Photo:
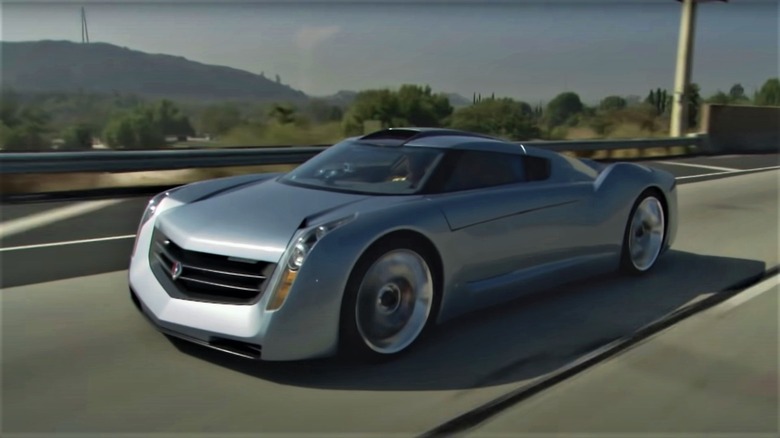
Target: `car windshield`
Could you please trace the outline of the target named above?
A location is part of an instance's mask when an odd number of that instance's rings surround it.
[[[413,147],[387,147],[370,145],[347,141],[333,146],[295,169],[281,178],[281,182],[319,189],[372,194],[401,195],[417,193],[427,180],[438,162],[443,151],[437,149]]]

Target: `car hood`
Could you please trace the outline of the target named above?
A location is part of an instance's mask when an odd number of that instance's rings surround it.
[[[181,246],[189,250],[271,262],[278,262],[294,234],[305,221],[310,221],[371,197],[366,195],[350,194],[303,188],[280,183],[273,179],[239,187],[194,201],[162,212],[157,220],[157,226],[166,236]]]

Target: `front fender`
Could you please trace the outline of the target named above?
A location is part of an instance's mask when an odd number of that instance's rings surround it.
[[[278,324],[272,329],[284,334],[285,340],[296,339],[296,344],[305,345],[307,352],[317,351],[317,356],[331,355],[337,350],[338,343],[342,301],[348,280],[356,264],[365,251],[384,236],[396,231],[406,230],[420,233],[437,246],[448,232],[447,224],[440,212],[432,205],[422,200],[366,212],[359,212],[355,220],[330,232],[313,247],[299,271],[297,277],[283,306],[273,313]],[[440,253],[445,252],[437,247]],[[284,354],[295,354],[291,351]]]

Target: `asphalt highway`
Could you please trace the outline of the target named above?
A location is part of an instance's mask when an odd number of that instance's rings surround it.
[[[170,340],[156,332],[136,311],[127,296],[126,265],[133,239],[120,237],[133,234],[146,199],[122,200],[83,214],[65,217],[63,204],[51,207],[4,206],[3,227],[2,260],[2,436],[26,433],[199,433],[296,434],[417,435],[544,375],[691,302],[718,292],[778,265],[778,170],[744,171],[778,166],[777,155],[701,158],[646,164],[666,168],[680,176],[680,224],[677,243],[650,275],[639,277],[608,276],[569,286],[509,305],[475,314],[440,327],[423,345],[397,361],[370,367],[349,365],[330,360],[280,364],[251,362]],[[37,214],[39,227],[27,229],[24,220]],[[113,238],[117,239],[77,243],[73,240]],[[59,218],[47,224],[50,212]]]
[[[529,434],[591,434],[595,436],[631,436],[638,432],[672,436],[684,434],[715,434],[735,436],[776,437],[780,434],[778,395],[778,275],[724,303],[678,324],[633,349],[571,379],[495,417],[465,436],[476,438],[519,436]]]

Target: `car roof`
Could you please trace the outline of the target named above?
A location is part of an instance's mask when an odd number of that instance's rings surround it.
[[[440,128],[409,127],[390,128],[375,132],[359,137],[350,139],[358,143],[389,147],[397,146],[435,148],[444,149],[484,151],[525,154],[525,149],[521,144],[511,143],[504,140],[482,134],[452,129]]]

